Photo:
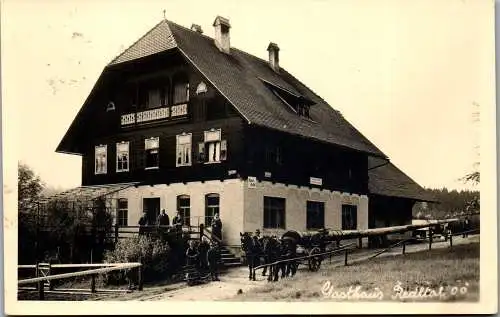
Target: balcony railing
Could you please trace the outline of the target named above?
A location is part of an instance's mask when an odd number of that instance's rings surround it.
[[[185,103],[168,107],[164,107],[147,110],[125,114],[121,116],[121,125],[126,126],[136,124],[146,123],[159,120],[172,119],[187,116],[188,112],[188,105]]]

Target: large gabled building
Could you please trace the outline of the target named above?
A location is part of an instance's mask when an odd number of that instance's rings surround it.
[[[204,35],[200,27],[195,24],[189,29],[167,20],[159,23],[106,66],[90,94],[57,148],[57,152],[82,155],[82,187],[89,188],[105,185],[116,199],[117,222],[122,225],[136,225],[143,211],[154,221],[159,210],[164,208],[171,217],[178,209],[189,224],[209,223],[214,213],[219,213],[224,225],[224,242],[231,245],[239,244],[239,232],[261,230],[275,232],[291,229],[303,231],[322,227],[347,230],[362,229],[377,225],[375,218],[383,218],[386,195],[377,191],[376,178],[385,173],[375,171],[387,168],[388,158],[324,100],[279,65],[279,46],[271,42],[268,47],[269,60],[263,60],[230,46],[230,25],[227,19],[218,16],[214,22],[215,38]],[[401,213],[406,215],[415,201],[426,200],[415,183],[416,192],[395,197],[403,201]],[[392,176],[400,179],[405,174],[398,170]],[[383,163],[373,167],[372,160],[379,160]],[[372,209],[380,216],[371,217]]]

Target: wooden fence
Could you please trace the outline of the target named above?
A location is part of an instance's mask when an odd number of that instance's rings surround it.
[[[137,262],[133,263],[116,263],[82,264],[62,264],[40,263],[33,265],[18,265],[18,269],[34,269],[36,277],[18,280],[18,290],[25,291],[38,291],[38,296],[40,300],[44,300],[46,293],[75,294],[73,293],[84,294],[93,294],[99,292],[122,292],[127,290],[108,290],[96,288],[96,276],[100,274],[120,270],[137,269],[138,290],[143,290],[143,281],[142,264]],[[75,289],[67,288],[55,290],[53,285],[50,281],[77,277],[88,276],[90,275],[91,279],[89,289]],[[56,274],[51,274],[54,268],[86,268],[87,270],[68,273]],[[36,287],[22,287],[22,285],[36,284]]]

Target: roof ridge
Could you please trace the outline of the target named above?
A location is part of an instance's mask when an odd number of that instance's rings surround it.
[[[185,31],[189,31],[198,35],[204,37],[208,39],[214,40],[214,38],[202,33],[200,33],[189,28],[179,24],[173,21],[166,19],[168,20],[164,20],[168,23],[167,24],[171,23],[170,24],[176,25],[174,26],[187,30]]]
[[[194,31],[189,28],[170,20],[167,20],[167,22],[175,25],[176,26],[196,34],[199,36],[201,36],[211,40],[214,40],[214,38],[205,34]],[[247,52],[237,47],[231,46],[230,49],[249,56],[258,60],[263,63],[267,64],[269,62],[268,61],[264,59]],[[280,69],[284,69],[281,67],[280,65]]]
[[[407,174],[400,168],[395,164],[391,161],[388,165],[392,165],[395,168],[400,172],[405,175],[408,179],[417,185],[422,188],[425,188],[417,182],[411,177]]]
[[[162,23],[169,21],[165,19],[163,19],[159,22],[148,31],[140,37],[125,49],[119,54],[110,62],[108,64],[106,67],[112,65],[122,56],[130,49],[134,46],[140,41],[148,35],[154,30],[159,27]],[[173,38],[175,42],[175,37],[173,37]],[[167,22],[167,26],[168,28],[168,24]]]

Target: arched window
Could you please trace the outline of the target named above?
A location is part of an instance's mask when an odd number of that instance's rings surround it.
[[[189,226],[190,224],[190,196],[188,195],[181,195],[177,196],[177,209],[183,221],[183,225],[185,225]]]
[[[189,102],[189,84],[187,76],[183,74],[179,74],[175,76],[174,75],[173,84],[173,105]]]
[[[220,199],[219,194],[213,193],[205,195],[205,224],[206,226],[210,226],[212,222],[212,220],[215,214],[219,214],[220,208],[219,203],[220,205]]]

